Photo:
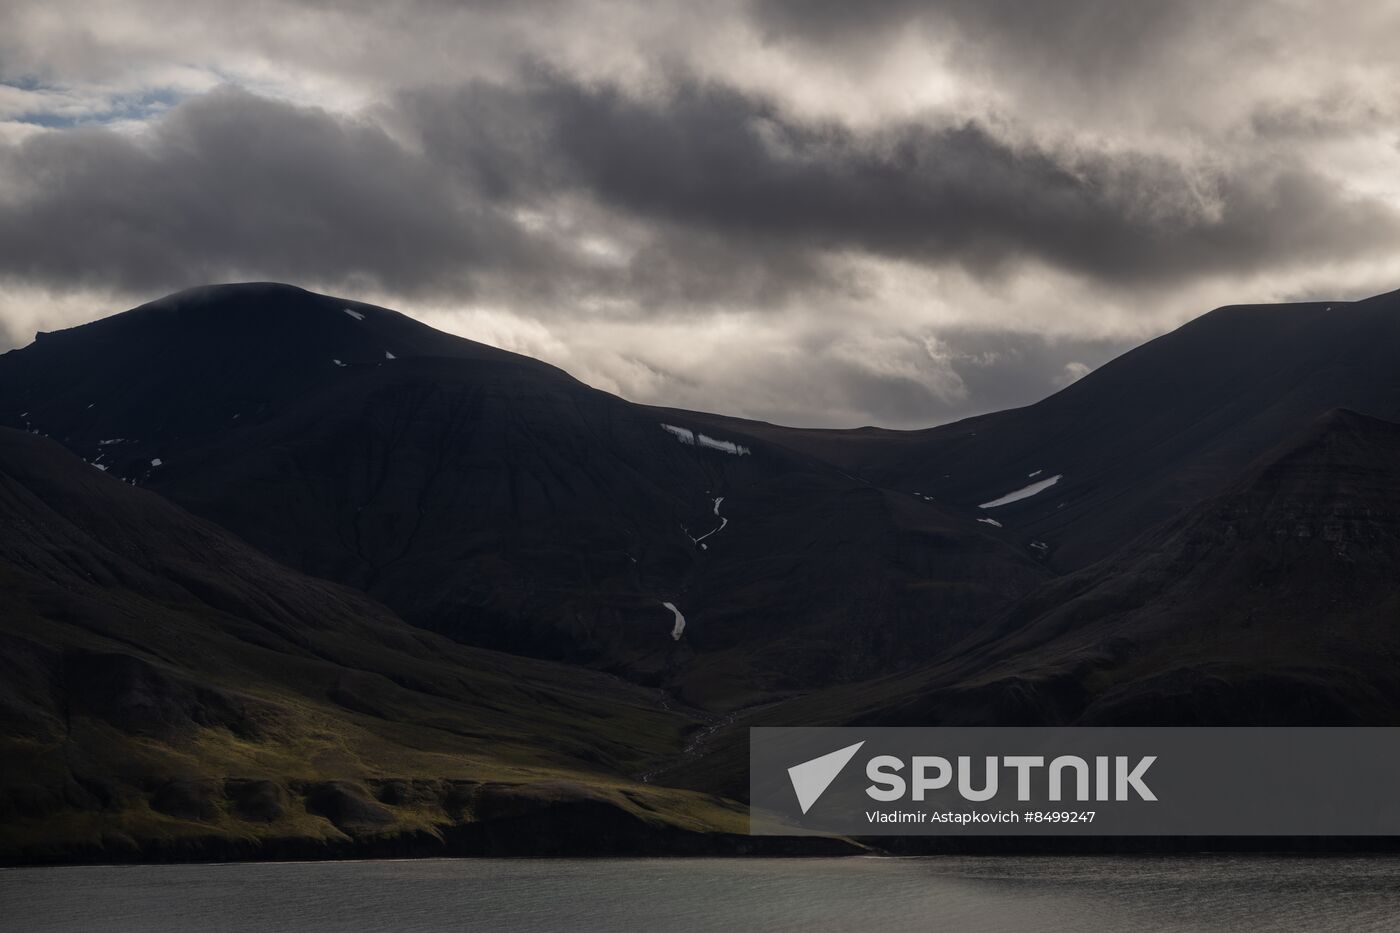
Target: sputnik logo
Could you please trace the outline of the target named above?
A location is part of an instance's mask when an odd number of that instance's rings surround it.
[[[863,741],[788,768],[788,773],[802,812],[805,815],[865,743]]]

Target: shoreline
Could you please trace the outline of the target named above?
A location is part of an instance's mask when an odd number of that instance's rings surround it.
[[[626,859],[684,860],[873,858],[882,859],[983,857],[1000,858],[1116,857],[1131,858],[1202,856],[1262,858],[1338,858],[1354,856],[1400,856],[1400,837],[1243,837],[1228,839],[1205,837],[881,837],[879,847],[871,840],[833,838],[667,834],[648,840],[638,839],[589,852],[573,846],[534,847],[523,844],[495,848],[471,847],[463,840],[439,840],[429,835],[326,845],[299,839],[259,844],[201,840],[179,845],[166,844],[118,853],[94,847],[33,857],[0,857],[0,869],[59,867],[298,863],[319,862],[474,860],[539,860],[606,861]]]

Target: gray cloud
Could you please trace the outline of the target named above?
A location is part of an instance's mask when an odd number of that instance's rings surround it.
[[[687,4],[330,4],[264,0],[252,21],[213,4],[199,8],[207,23],[144,29],[162,7],[153,0],[125,0],[74,33],[25,15],[1,41],[0,156],[0,328],[21,340],[38,325],[82,317],[80,294],[138,299],[209,280],[280,279],[422,309],[435,321],[550,357],[602,384],[644,400],[719,407],[788,420],[918,424],[1033,400],[1131,343],[1219,302],[1359,290],[1395,275],[1400,215],[1392,37],[1400,22],[1361,4],[1336,17],[1254,3],[1173,2],[1132,9],[1108,0],[848,3],[726,0],[699,12]],[[1363,67],[1339,68],[1326,48],[1344,46]],[[335,34],[334,50],[307,39]]]
[[[435,278],[464,257],[488,258],[503,248],[482,234],[484,223],[431,166],[410,155],[377,128],[226,89],[180,104],[144,138],[91,127],[35,136],[0,154],[0,174],[20,181],[0,211],[0,271],[31,280],[112,285],[133,291],[151,291],[239,275],[351,282],[367,275],[389,288],[408,287],[423,277]]]
[[[1021,58],[1020,70],[1035,73],[1024,60],[1025,55],[1052,66],[1039,74],[1056,79],[1069,75],[1104,77],[1138,69],[1170,48],[1184,32],[1225,19],[1248,20],[1249,4],[1241,3],[1222,13],[1203,0],[1174,0],[1130,7],[1114,0],[1065,0],[1029,4],[1015,0],[879,0],[857,4],[831,0],[754,0],[751,13],[770,41],[803,41],[859,53],[876,53],[900,32],[914,29],[934,39],[945,38],[955,45],[959,60],[965,64]]]
[[[1143,154],[1057,153],[1007,144],[974,122],[936,129],[906,122],[861,135],[837,125],[806,125],[787,118],[772,103],[720,87],[681,82],[663,99],[639,100],[614,87],[583,87],[551,74],[514,89],[476,82],[456,92],[417,95],[402,104],[425,148],[415,153],[374,125],[225,89],[181,104],[143,138],[92,128],[36,136],[4,152],[1,172],[22,182],[0,212],[0,272],[51,283],[89,281],[139,291],[232,277],[291,278],[412,293],[451,291],[469,297],[489,278],[497,288],[559,302],[589,291],[621,296],[645,307],[672,300],[706,306],[742,297],[761,302],[841,285],[822,257],[851,251],[927,263],[953,262],[984,276],[1032,259],[1118,285],[1387,250],[1400,229],[1390,207],[1351,196],[1323,177],[1290,162],[1250,164],[1200,180],[1168,158]],[[549,206],[565,196],[590,203],[594,236],[642,223],[628,262],[589,266],[556,241],[580,231],[529,231],[516,212]]]
[[[1253,159],[1206,174],[1151,153],[1059,152],[1003,141],[975,121],[940,127],[901,122],[863,135],[836,125],[807,125],[785,118],[775,104],[720,87],[682,82],[661,101],[637,101],[614,89],[584,88],[552,78],[520,93],[510,126],[492,139],[526,140],[526,147],[471,151],[469,158],[498,189],[510,188],[503,166],[536,166],[523,172],[525,185],[576,184],[608,205],[668,225],[694,226],[741,239],[747,249],[854,250],[918,260],[955,261],[988,274],[1017,259],[1037,259],[1107,281],[1157,280],[1308,258],[1318,260],[1380,247],[1375,233],[1392,242],[1400,233],[1400,220],[1391,207],[1351,196],[1339,185],[1285,158]],[[438,106],[433,123],[477,126],[478,94],[470,94],[461,109]]]

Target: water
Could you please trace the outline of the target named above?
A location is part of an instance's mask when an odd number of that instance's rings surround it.
[[[0,871],[0,930],[27,933],[50,931],[300,931],[306,933],[469,931],[820,931],[1077,931],[1389,931],[1400,929],[1400,857],[1294,858],[1204,856],[1147,858],[955,857],[892,859],[453,860],[12,869]]]

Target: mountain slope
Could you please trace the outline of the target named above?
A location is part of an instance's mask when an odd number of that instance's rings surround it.
[[[920,432],[800,430],[624,402],[543,364],[439,333],[394,313],[278,285],[197,289],[0,355],[0,421],[28,432],[0,432],[0,589],[13,606],[0,620],[2,751],[23,763],[0,797],[35,841],[56,821],[69,841],[97,847],[107,830],[153,838],[295,839],[307,844],[461,834],[499,807],[526,820],[578,805],[609,832],[734,826],[725,801],[632,783],[628,775],[740,796],[748,725],[1098,723],[1390,723],[1399,719],[1400,387],[1390,356],[1400,341],[1400,294],[1350,304],[1223,308],[1130,353],[1038,405]],[[278,803],[275,831],[239,813],[250,779]],[[586,664],[667,690],[645,690],[602,673],[463,645]]]
[[[589,388],[551,367],[432,331],[396,314],[279,285],[201,289],[40,340],[0,358],[0,420],[52,436],[112,474],[148,486],[303,571],[363,589],[414,623],[468,643],[595,665],[677,688],[689,701],[728,708],[889,670],[935,656],[1046,577],[1038,563],[968,516],[951,515],[923,497],[890,493],[809,456],[733,431],[705,431],[687,414],[665,415]]]
[[[1071,571],[1107,556],[1146,529],[1219,492],[1256,456],[1282,442],[1331,408],[1346,408],[1388,419],[1400,419],[1400,380],[1395,377],[1394,348],[1400,344],[1400,291],[1357,302],[1221,307],[1124,355],[1037,404],[916,432],[796,430],[719,418],[710,422],[821,458],[877,484],[928,494],[952,513],[994,517],[1019,546],[1044,555],[1052,568]],[[1053,485],[1006,505],[982,506],[1057,478]]]
[[[508,363],[567,381],[564,373],[537,361],[444,334],[394,311],[267,282],[234,287],[239,300],[230,302],[228,285],[189,289],[78,328],[37,335],[34,345],[0,356],[0,396],[15,428],[61,427],[64,445],[126,477],[143,477],[154,473],[149,462],[174,449],[185,450],[240,424],[266,421],[307,393],[334,384],[349,366],[372,366],[394,357],[429,356]],[[107,433],[117,425],[127,437]]]
[[[90,467],[48,440],[0,428],[0,689],[0,753],[8,764],[0,779],[0,858],[250,853],[326,854],[371,846],[474,847],[488,851],[597,851],[598,842],[629,846],[683,831],[743,831],[737,812],[721,801],[635,784],[629,776],[677,749],[693,719],[662,707],[656,695],[602,674],[468,648],[407,625],[359,593],[285,569],[209,523]],[[531,821],[550,824],[550,837],[542,841],[525,832]]]
[[[682,766],[661,771],[661,779],[742,797],[746,790],[747,728],[754,726],[845,725],[1391,725],[1400,723],[1400,591],[1400,424],[1339,410],[1328,413],[1247,468],[1224,493],[1145,533],[1113,557],[1048,583],[1021,602],[1012,613],[958,645],[946,660],[915,670],[815,693],[741,716],[712,733]]]
[[[1059,670],[1092,669],[1080,722],[1390,723],[1400,716],[1400,596],[1395,585],[1400,559],[1400,424],[1335,409],[1264,458],[1227,492],[1136,542],[1124,554],[1046,587],[1020,605],[997,641],[995,654]]]

